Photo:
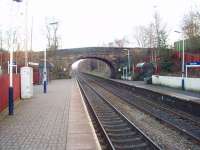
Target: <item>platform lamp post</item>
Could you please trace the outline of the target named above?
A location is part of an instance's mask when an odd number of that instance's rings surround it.
[[[14,97],[13,90],[13,49],[11,48],[9,52],[10,54],[10,56],[9,69],[10,67],[9,72],[9,83],[8,98],[9,98],[8,101],[8,107],[9,115],[13,115],[14,113],[14,102],[13,95]],[[22,2],[22,0],[12,0],[15,2]]]
[[[122,78],[124,81],[125,77],[124,69],[125,71],[124,67],[122,68],[123,72]]]
[[[130,76],[131,71],[130,73],[130,54],[129,49],[123,49],[123,51],[127,51],[128,55],[127,54],[128,58],[128,73]]]
[[[25,36],[26,40],[25,41],[25,66],[28,67],[28,0],[26,0],[25,7]]]
[[[183,43],[182,56],[182,74],[181,72],[182,76],[182,82],[181,87],[182,85],[182,90],[185,90],[184,75],[185,69],[184,65],[185,67],[185,45],[184,36],[183,39]],[[183,32],[177,31],[173,31],[179,34],[180,34]]]
[[[58,21],[54,21],[56,22],[52,22],[48,24],[51,25],[53,28],[54,35],[53,36],[54,44],[53,42],[54,46],[55,50],[57,45],[55,44],[57,44],[57,40],[56,33],[59,21],[58,23]]]
[[[47,51],[45,48],[44,55],[44,63],[43,76],[43,92],[46,93],[47,93],[47,73],[46,60],[46,51]]]
[[[46,61],[47,63],[46,52],[47,54],[47,49],[45,49],[44,54],[44,61],[43,76],[43,92],[46,93],[47,93],[47,68],[46,63],[47,65]],[[59,23],[57,22],[51,22],[53,23],[49,23],[49,25],[56,25]],[[56,36],[55,38],[55,32],[54,35],[54,41],[55,39],[54,43],[54,47],[56,44],[56,39],[55,41]]]

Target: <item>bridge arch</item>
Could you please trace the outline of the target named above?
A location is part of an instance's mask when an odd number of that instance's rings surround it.
[[[75,62],[79,60],[88,59],[94,59],[99,60],[104,62],[109,66],[111,73],[110,77],[112,78],[116,78],[116,74],[114,65],[112,64],[113,63],[108,60],[104,58],[96,56],[81,56],[77,58],[74,62]]]

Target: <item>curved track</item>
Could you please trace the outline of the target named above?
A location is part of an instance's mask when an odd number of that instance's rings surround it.
[[[100,130],[102,131],[104,136],[104,140],[106,144],[107,149],[132,150],[134,149],[147,150],[156,150],[161,149],[149,138],[138,128],[132,123],[120,112],[110,103],[105,99],[94,89],[81,78],[79,76],[78,81],[82,92],[90,108],[93,112],[96,121],[98,122]]]

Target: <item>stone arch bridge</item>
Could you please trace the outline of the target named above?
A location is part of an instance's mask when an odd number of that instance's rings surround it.
[[[69,74],[71,67],[72,64],[77,61],[81,59],[95,59],[100,60],[104,62],[110,67],[111,73],[111,77],[114,78],[117,76],[119,66],[120,67],[121,60],[126,60],[127,58],[127,51],[124,51],[124,49],[128,49],[130,52],[130,56],[131,58],[134,62],[135,63],[138,61],[135,56],[138,56],[141,52],[141,48],[127,48],[109,47],[88,47],[84,48],[80,48],[66,49],[61,49],[54,51],[50,51],[47,53],[48,61],[54,63],[58,64],[61,67],[67,69],[65,70],[66,74]],[[43,60],[43,54],[44,53],[40,52],[40,61]],[[145,52],[145,54],[147,50],[143,49],[142,48],[142,52]]]

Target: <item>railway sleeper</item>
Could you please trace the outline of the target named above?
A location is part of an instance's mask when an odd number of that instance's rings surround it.
[[[98,117],[106,117],[115,118],[119,116],[115,113],[116,114],[112,113],[114,114],[111,114],[107,113],[109,114],[102,113],[98,114],[100,113],[97,113]]]
[[[116,132],[114,133],[120,132],[118,133],[123,132],[132,132],[131,128],[130,128],[126,127],[128,128],[116,129],[109,129],[108,132]]]
[[[117,129],[124,128],[128,127],[127,123],[123,123],[119,124],[115,124],[109,125],[103,124],[104,127],[110,129],[114,129],[112,128]]]
[[[112,138],[120,138],[118,139],[127,138],[132,138],[130,137],[135,138],[133,137],[137,136],[137,132],[127,132],[125,133],[108,133],[108,135]]]
[[[107,117],[109,118],[102,117],[104,118],[100,118],[102,122],[106,122],[115,121],[121,121],[121,118],[117,117],[118,118],[111,118]]]
[[[137,150],[150,150],[151,148],[150,149],[148,143],[144,142],[143,142],[139,144],[122,145],[116,145],[115,148],[119,150],[134,150],[132,149]]]
[[[101,121],[103,125],[104,124],[109,125],[114,124],[118,124],[123,123],[123,120],[110,120],[108,121]]]
[[[143,138],[144,137],[137,135],[139,136],[134,137],[136,136],[124,139],[112,138],[111,137],[112,142],[121,143],[126,143],[133,142],[131,143],[135,142],[133,143],[138,142],[139,144],[142,140],[144,143]]]

